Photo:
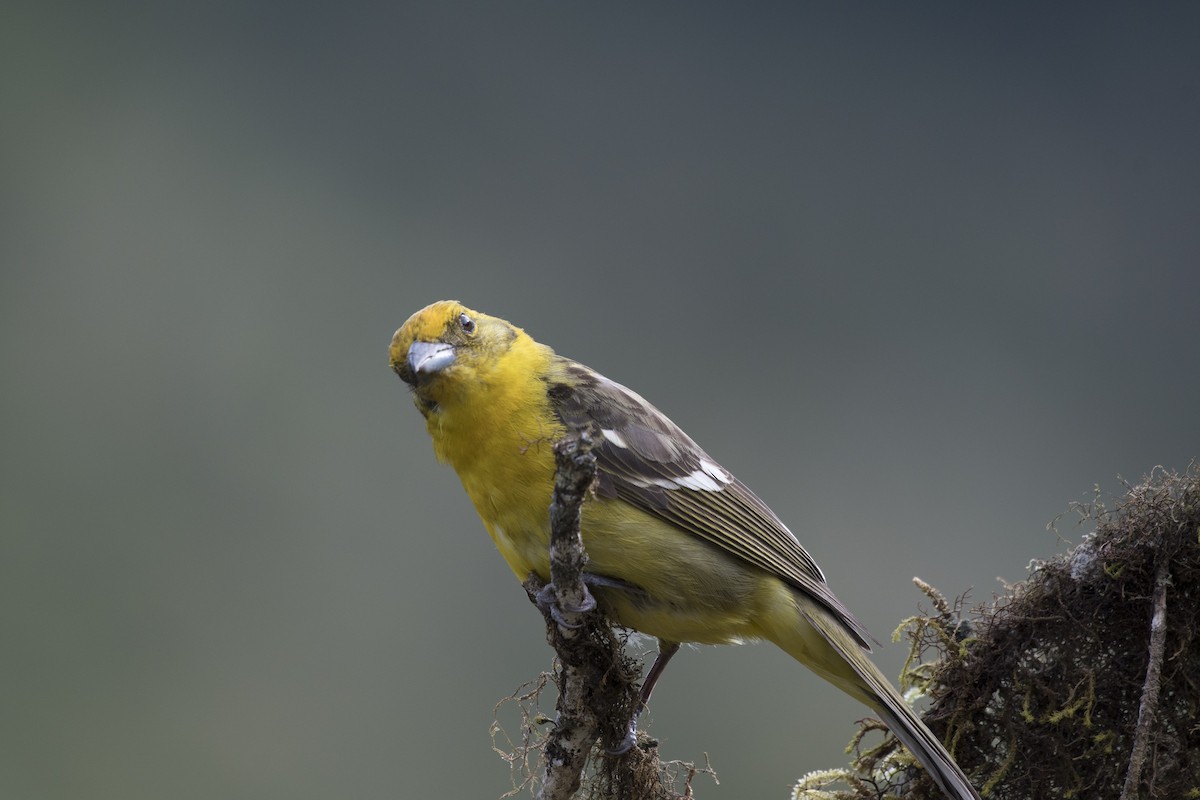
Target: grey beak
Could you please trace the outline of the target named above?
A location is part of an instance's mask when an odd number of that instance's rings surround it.
[[[410,369],[414,375],[427,375],[440,372],[454,363],[456,356],[455,349],[452,345],[440,342],[426,342],[416,341],[408,348],[407,359]]]

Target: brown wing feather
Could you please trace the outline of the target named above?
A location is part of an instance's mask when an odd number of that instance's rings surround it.
[[[709,542],[759,568],[777,576],[825,605],[855,638],[869,651],[871,636],[829,589],[820,568],[789,530],[760,498],[713,460],[673,422],[636,393],[575,362],[559,358],[556,380],[547,388],[554,408],[565,425],[573,427],[595,424],[604,434],[595,450],[599,475],[598,492],[603,496],[620,499]]]

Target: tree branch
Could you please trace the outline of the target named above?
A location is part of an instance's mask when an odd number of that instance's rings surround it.
[[[1143,688],[1128,769],[1120,800],[1135,800],[1139,794],[1138,789],[1158,704],[1167,630],[1166,615],[1166,597],[1169,580],[1171,557],[1163,553],[1158,560],[1152,602],[1148,663]]]
[[[623,743],[638,702],[642,664],[625,653],[623,640],[600,611],[590,608],[593,602],[583,579],[587,559],[580,532],[583,505],[596,478],[595,429],[571,431],[555,444],[556,468],[554,492],[550,510],[550,585],[532,573],[523,585],[531,600],[542,610],[547,626],[547,639],[556,652],[558,668],[554,677],[558,691],[555,724],[542,747],[544,771],[535,800],[568,800],[582,787],[585,766],[598,743],[613,748]],[[692,795],[691,782],[697,771],[716,776],[708,765],[701,770],[681,762],[661,763],[655,740],[643,734],[636,746],[618,756],[602,757],[589,781],[589,796],[624,800],[665,800]],[[682,795],[674,790],[677,780],[683,780]]]
[[[579,789],[587,757],[600,734],[600,718],[596,708],[596,689],[604,674],[596,675],[597,662],[611,665],[619,652],[597,653],[600,642],[592,633],[597,626],[609,630],[598,613],[581,610],[591,598],[581,578],[587,561],[580,533],[582,505],[595,480],[596,468],[592,435],[587,431],[573,432],[555,444],[556,470],[554,493],[550,509],[550,586],[544,586],[534,574],[524,584],[531,600],[538,601],[546,618],[548,640],[555,649],[561,665],[556,680],[559,690],[555,726],[543,746],[544,776],[536,797],[540,800],[567,800]],[[547,605],[545,591],[551,591],[555,612]]]

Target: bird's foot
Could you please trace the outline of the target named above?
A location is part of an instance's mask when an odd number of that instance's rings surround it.
[[[637,742],[638,735],[637,726],[638,715],[636,713],[630,721],[626,734],[622,740],[614,747],[606,749],[605,753],[610,756],[621,756],[629,752]]]
[[[555,587],[553,583],[547,583],[536,595],[536,604],[541,611],[550,615],[555,622],[564,627],[574,629],[581,627],[582,623],[574,623],[566,620],[562,612],[583,613],[593,610],[596,606],[596,601],[588,589],[586,579],[583,583],[584,594],[580,603],[572,606],[560,606],[557,600]]]

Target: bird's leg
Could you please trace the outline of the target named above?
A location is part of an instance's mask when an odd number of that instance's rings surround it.
[[[596,607],[596,602],[588,587],[612,588],[627,592],[644,595],[640,588],[621,580],[593,573],[583,572],[581,576],[585,595],[579,606],[561,609],[556,602],[554,583],[548,583],[539,590],[535,598],[538,608],[552,617],[559,624],[569,628],[576,628],[581,626],[567,623],[561,615],[562,610],[578,613],[590,611]]]
[[[607,751],[611,755],[621,755],[627,752],[636,743],[637,735],[637,723],[641,713],[645,710],[655,685],[665,669],[667,664],[680,648],[680,643],[676,642],[665,641],[660,639],[658,654],[642,685],[639,695],[639,699],[633,714],[625,737],[617,747]]]
[[[588,589],[586,579],[583,584],[584,595],[578,606],[570,606],[560,610],[556,597],[555,587],[553,583],[546,583],[537,593],[535,599],[536,604],[543,613],[547,613],[560,625],[567,628],[580,628],[583,623],[568,623],[560,611],[564,610],[576,613],[584,613],[596,608],[596,601]]]
[[[607,751],[608,755],[621,755],[631,750],[637,739],[637,721],[646,708],[654,688],[670,660],[680,650],[680,643],[658,639],[659,647],[657,657],[643,681],[636,706],[629,723],[626,735],[616,747]],[[588,587],[614,589],[644,598],[647,594],[640,587],[618,579],[585,571],[581,576],[585,594],[579,607],[564,609],[580,613],[595,609],[596,602]],[[557,604],[553,583],[548,583],[536,593],[535,601],[539,608],[561,625],[574,628],[581,626],[569,624],[565,621]]]

